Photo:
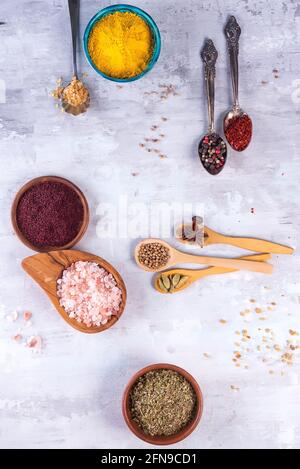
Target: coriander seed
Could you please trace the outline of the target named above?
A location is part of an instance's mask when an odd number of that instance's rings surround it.
[[[146,243],[141,245],[139,249],[138,255],[138,259],[141,264],[151,270],[155,271],[160,269],[166,266],[170,258],[170,251],[167,247],[157,241],[156,243]]]

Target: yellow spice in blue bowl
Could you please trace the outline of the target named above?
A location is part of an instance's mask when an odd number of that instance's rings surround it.
[[[138,8],[127,5],[116,5],[100,11],[90,22],[87,27],[84,37],[84,47],[86,56],[91,66],[101,75],[111,80],[116,81],[123,82],[136,80],[146,74],[153,67],[159,56],[161,44],[159,31],[156,25],[150,16]]]

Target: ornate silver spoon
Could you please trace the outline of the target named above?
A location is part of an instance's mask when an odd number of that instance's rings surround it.
[[[220,173],[224,167],[227,157],[227,148],[223,139],[216,133],[215,128],[214,108],[215,94],[215,78],[216,70],[215,66],[218,57],[218,53],[212,40],[208,39],[206,41],[203,49],[201,55],[204,65],[204,72],[206,87],[208,106],[209,125],[207,134],[200,140],[198,151],[201,162],[205,169],[212,175],[216,175]]]
[[[252,136],[252,121],[248,114],[241,109],[239,102],[239,66],[238,62],[239,48],[239,40],[241,33],[241,29],[234,16],[230,16],[225,28],[225,32],[230,60],[230,64],[232,80],[233,96],[233,105],[227,114],[224,119],[224,131],[227,141],[234,150],[238,151],[242,151],[246,149],[250,143]]]
[[[76,116],[85,112],[89,106],[90,102],[90,98],[88,90],[78,78],[77,63],[77,44],[79,25],[79,16],[80,0],[68,0],[70,18],[72,38],[73,75],[72,81],[65,87],[62,93],[62,106],[65,112],[69,113]]]

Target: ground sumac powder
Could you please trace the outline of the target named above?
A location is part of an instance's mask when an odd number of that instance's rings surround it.
[[[17,208],[17,223],[19,228],[28,241],[35,246],[40,248],[49,247],[61,247],[72,241],[77,235],[82,225],[84,216],[84,209],[79,196],[74,190],[65,184],[59,182],[49,181],[35,184],[23,194],[19,201]]]
[[[253,129],[252,122],[250,118],[247,114],[242,114],[244,115],[234,117],[230,120],[228,125],[225,131],[225,135],[228,142],[233,149],[237,151],[243,151],[247,148],[250,143],[252,136]]]

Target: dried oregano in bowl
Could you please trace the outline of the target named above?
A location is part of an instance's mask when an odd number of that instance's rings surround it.
[[[197,403],[197,398],[193,388],[187,379],[176,371],[165,369],[159,369],[151,371],[140,377],[132,388],[130,395],[130,410],[133,421],[137,423],[144,433],[153,437],[161,436],[166,437],[174,435],[184,429],[191,421],[195,415]]]

